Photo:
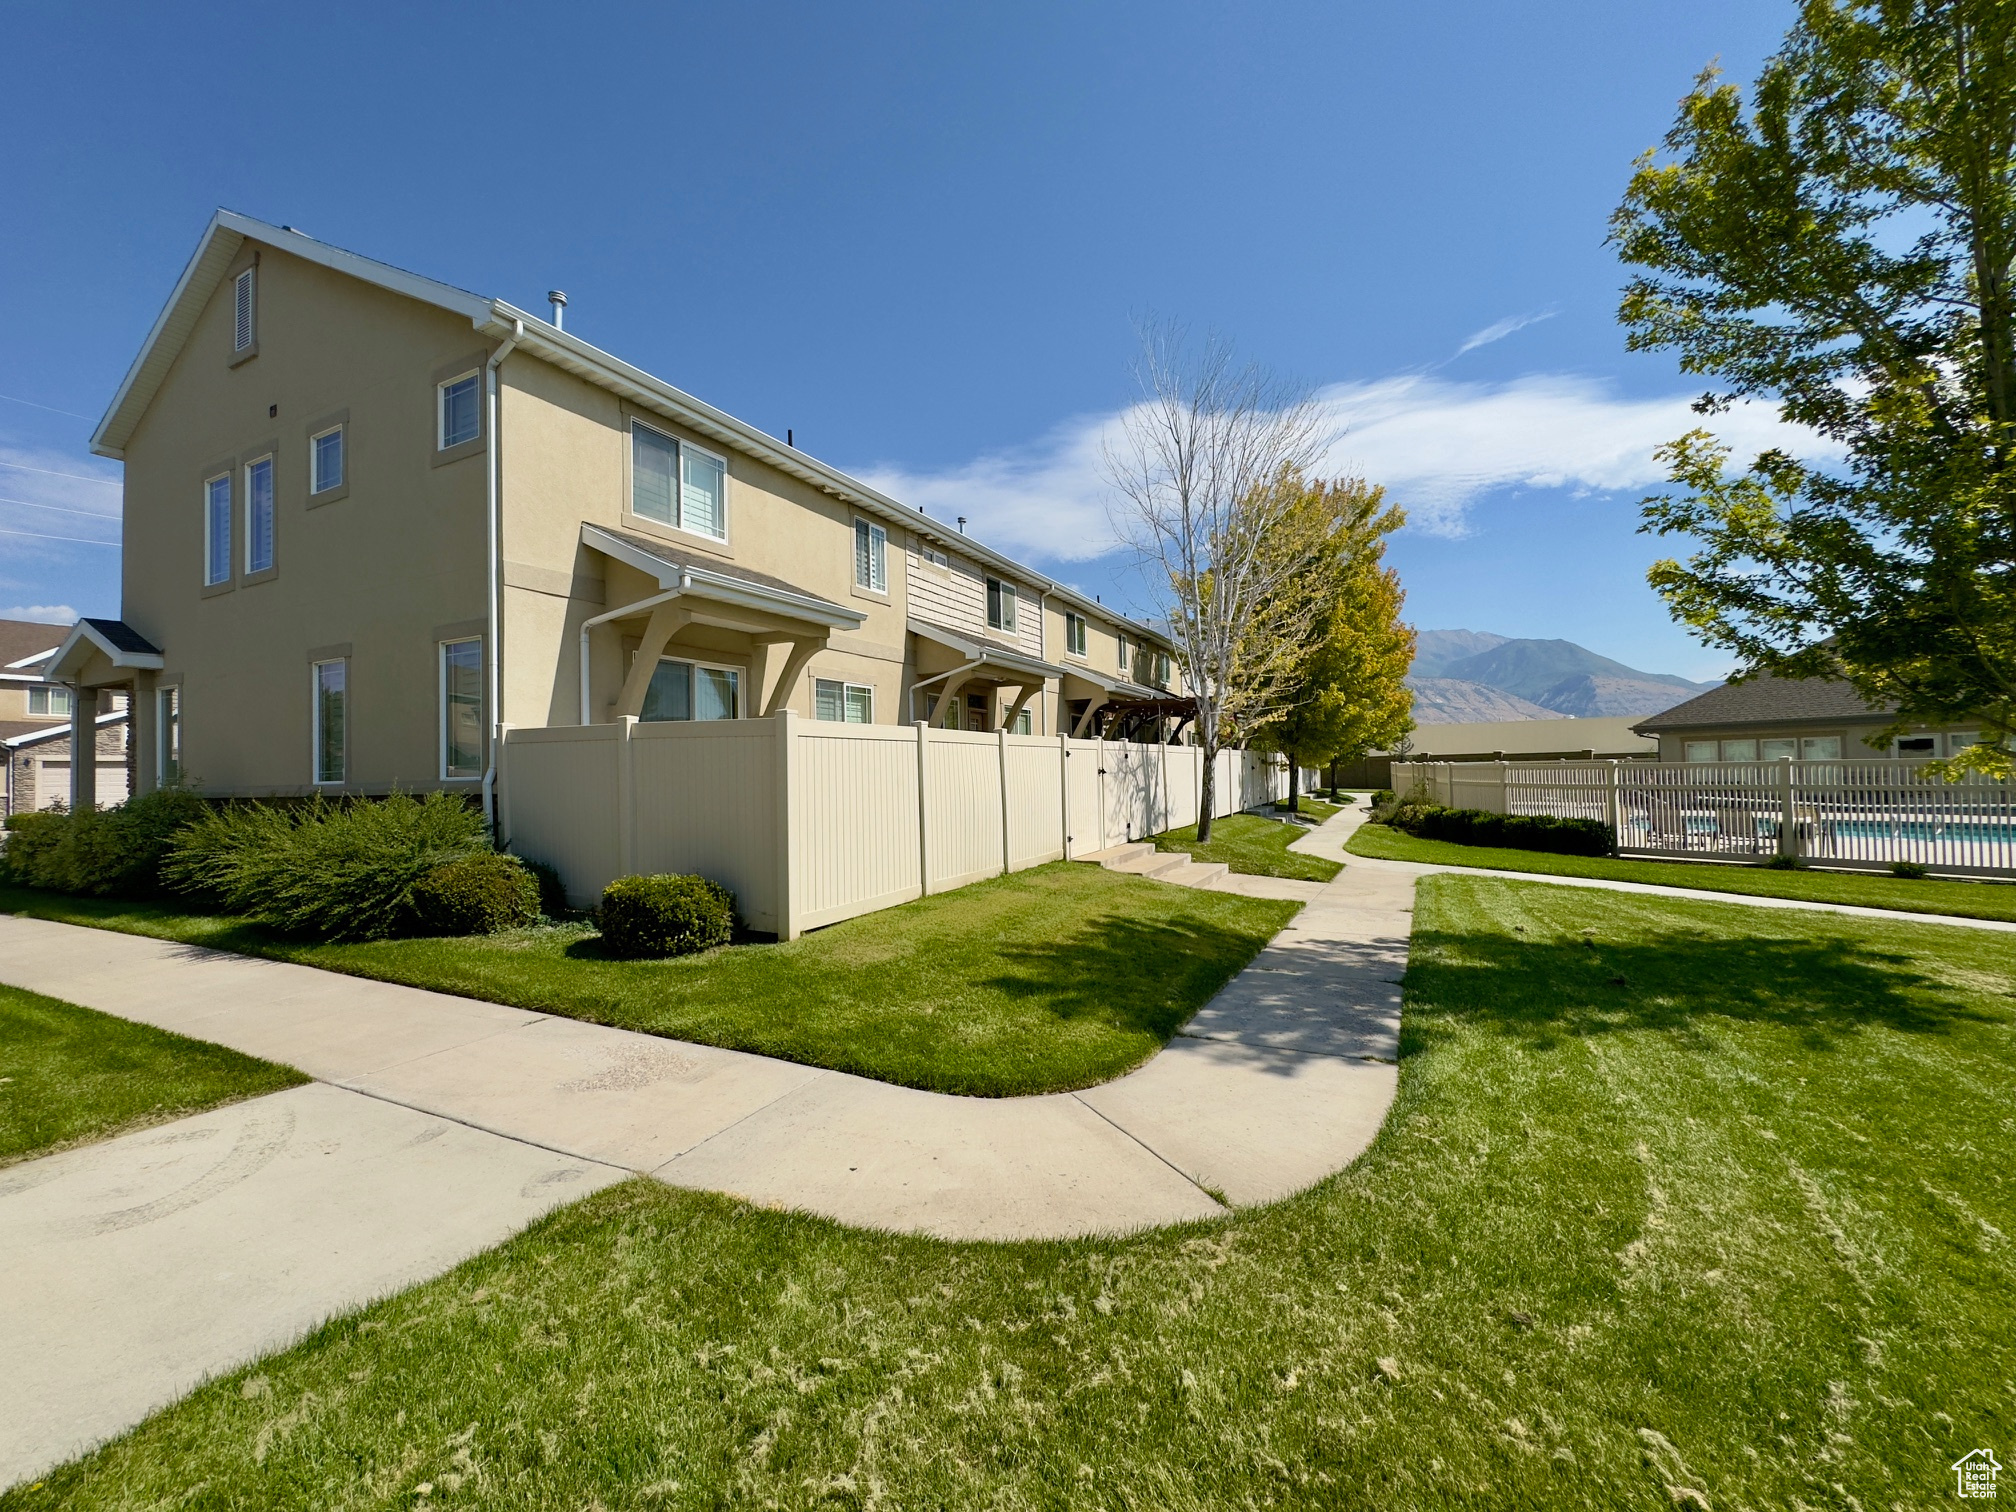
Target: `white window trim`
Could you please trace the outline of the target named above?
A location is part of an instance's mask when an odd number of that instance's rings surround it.
[[[46,687],[31,687],[26,690],[29,717],[46,718],[67,718],[71,716],[71,710],[67,705],[72,692],[67,686],[50,686]],[[38,714],[33,706],[35,698],[39,695],[43,698],[47,706]],[[66,702],[66,706],[59,714],[53,706],[59,697]]]
[[[855,572],[854,587],[861,592],[887,598],[889,593],[888,582],[888,533],[886,527],[877,522],[858,516],[854,516],[854,540],[851,544],[855,549]],[[876,555],[874,549],[879,540],[882,583],[878,586],[872,582],[862,582],[859,577],[860,561],[858,550],[859,534],[865,525],[869,535],[871,559]]]
[[[487,745],[488,727],[483,718],[481,676],[482,664],[482,636],[460,636],[437,641],[438,779],[445,782],[477,782],[481,780],[484,757],[483,745]],[[479,677],[478,700],[479,743],[477,771],[465,775],[451,773],[448,766],[450,709],[448,696],[447,653],[450,646],[474,643],[478,648],[478,667]]]
[[[1065,611],[1065,641],[1064,652],[1067,657],[1082,660],[1089,660],[1089,627],[1086,617],[1073,611]],[[1079,644],[1074,646],[1072,633],[1074,624],[1078,632],[1077,639]]]
[[[436,421],[437,451],[445,451],[482,439],[482,419],[481,370],[473,368],[436,383]],[[455,442],[448,441],[446,427],[446,399],[448,390],[472,378],[478,381],[476,429],[471,435]]]
[[[813,682],[813,711],[815,722],[823,723],[830,722],[847,723],[845,715],[846,702],[850,694],[863,693],[867,695],[869,717],[864,723],[875,724],[875,690],[873,685],[853,683],[843,679],[814,677]],[[840,688],[841,694],[842,719],[838,721],[825,721],[818,718],[817,710],[818,686],[823,683]]]
[[[347,782],[348,756],[348,739],[352,725],[349,715],[347,657],[336,657],[310,663],[311,720],[310,725],[311,748],[310,753],[311,785],[318,787],[340,787]],[[322,741],[321,669],[333,665],[343,666],[344,731],[340,756],[342,773],[333,779],[320,776],[320,756]]]
[[[986,619],[987,627],[1007,635],[1020,635],[1020,622],[1017,600],[1022,597],[1010,580],[990,574],[983,574],[983,612],[987,607],[984,601],[990,588],[998,588],[1000,603],[1002,607],[1002,622],[997,624],[990,613]]]
[[[162,785],[169,781],[169,767],[172,761],[179,769],[180,756],[171,756],[171,727],[178,737],[181,733],[181,704],[179,683],[155,689],[155,780]],[[173,780],[180,781],[182,773],[178,770]],[[174,712],[172,721],[168,711],[172,705]]]
[[[277,566],[278,482],[276,455],[266,452],[241,464],[245,509],[243,539],[243,570],[246,575],[271,571]],[[263,567],[253,567],[251,555],[254,541],[252,471],[262,463],[266,465],[271,509],[270,529],[273,560]]]
[[[310,498],[342,488],[347,480],[348,465],[346,424],[338,423],[311,434],[308,441],[309,479]],[[333,433],[339,437],[338,452],[341,474],[334,482],[322,484],[317,476],[318,458],[318,442]]]
[[[638,513],[635,508],[634,443],[626,467],[627,490],[623,499],[622,512],[625,517],[655,531],[667,531],[716,547],[731,546],[732,514],[729,484],[732,476],[728,457],[709,448],[686,440],[663,426],[634,415],[629,418],[632,431],[643,428],[674,446],[673,507],[674,519],[670,524]],[[688,449],[717,463],[722,473],[722,532],[718,537],[684,525],[684,454]]]
[[[736,712],[732,719],[738,721],[746,717],[745,713],[748,703],[746,695],[749,681],[749,668],[733,664],[709,662],[690,656],[667,653],[661,653],[657,660],[659,664],[670,663],[688,666],[693,669],[725,672],[734,677],[736,689]],[[729,721],[704,721],[693,717],[685,721],[652,721],[671,723],[709,723]]]
[[[213,587],[229,583],[232,579],[230,564],[231,554],[228,535],[235,519],[235,498],[227,498],[225,518],[227,536],[225,556],[225,573],[219,577],[211,576],[211,565],[215,558],[215,532],[211,501],[212,486],[220,481],[226,483],[227,495],[236,487],[230,470],[205,477],[201,491],[201,505],[203,520],[203,587]]]

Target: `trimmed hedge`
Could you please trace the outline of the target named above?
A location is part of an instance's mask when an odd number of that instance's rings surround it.
[[[1378,820],[1421,838],[1472,846],[1519,849],[1576,856],[1607,856],[1615,851],[1615,836],[1610,826],[1602,821],[1541,815],[1505,815],[1484,811],[1451,809],[1437,805],[1407,803],[1394,806]]]
[[[695,875],[663,874],[620,878],[609,884],[602,897],[599,918],[603,947],[613,955],[628,957],[664,957],[693,953],[728,943],[732,936],[735,918],[734,895],[718,884]]]
[[[133,798],[109,810],[51,810],[11,815],[6,822],[6,848],[0,856],[0,874],[18,884],[73,894],[135,898],[159,895],[164,889],[163,864],[178,833],[209,816],[210,808],[202,799],[183,789],[166,788]]]
[[[334,804],[323,799],[287,808],[255,803],[216,810],[178,835],[162,871],[169,885],[287,933],[327,941],[373,940],[410,932],[414,926],[413,891],[422,878],[447,863],[490,852],[482,816],[456,795],[436,791],[420,799],[397,793],[383,800]]]
[[[515,857],[486,850],[451,860],[433,868],[415,882],[410,899],[415,932],[432,936],[459,936],[489,934],[529,925],[540,913],[540,886],[533,873]]]

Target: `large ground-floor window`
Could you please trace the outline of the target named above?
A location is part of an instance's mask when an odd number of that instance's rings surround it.
[[[662,657],[651,677],[639,718],[645,722],[734,719],[739,717],[739,670]]]
[[[347,660],[338,659],[314,663],[312,667],[312,722],[313,781],[318,784],[339,784],[345,781],[347,744]]]
[[[814,712],[817,719],[830,722],[873,723],[873,687],[828,679],[814,679]]]
[[[472,779],[482,776],[484,735],[482,716],[482,640],[476,637],[440,643],[441,775],[444,780]]]

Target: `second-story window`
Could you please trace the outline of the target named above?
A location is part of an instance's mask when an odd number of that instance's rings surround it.
[[[1157,652],[1154,657],[1153,674],[1153,685],[1159,688],[1167,688],[1170,682],[1171,662],[1169,654]]]
[[[344,439],[344,428],[339,425],[311,437],[311,494],[321,494],[343,486],[345,472]]]
[[[231,578],[232,522],[232,481],[229,473],[206,480],[204,487],[205,568],[204,584],[210,586],[226,582]]]
[[[886,557],[887,553],[887,535],[884,527],[858,518],[855,523],[855,582],[858,587],[879,593],[887,591]]]
[[[68,717],[71,713],[71,690],[66,687],[32,687],[27,690],[27,714],[36,717]]]
[[[1016,631],[1016,592],[1013,585],[989,576],[986,580],[987,622],[989,627],[1011,633]]]
[[[644,424],[632,422],[632,513],[644,519],[719,540],[726,539],[725,496],[725,460]]]
[[[474,440],[480,435],[480,375],[473,372],[438,385],[438,447],[443,451]]]
[[[245,570],[248,574],[270,570],[275,564],[275,514],[273,460],[270,456],[249,463],[245,469],[246,509],[246,555]]]
[[[1068,653],[1084,657],[1087,649],[1087,625],[1084,618],[1074,613],[1067,612],[1065,616],[1066,649]]]

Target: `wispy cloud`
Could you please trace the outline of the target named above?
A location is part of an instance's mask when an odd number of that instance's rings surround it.
[[[71,624],[79,618],[79,611],[68,605],[15,605],[0,609],[0,619],[56,624]]]
[[[1559,311],[1552,307],[1543,310],[1508,316],[1474,333],[1459,346],[1455,355],[1460,356],[1473,350],[1499,341],[1522,329],[1553,317]]]
[[[15,565],[91,545],[119,542],[123,492],[118,473],[97,468],[92,460],[67,452],[20,446],[0,440],[0,537],[4,537],[6,557]]]
[[[1322,464],[1327,473],[1363,475],[1409,509],[1411,528],[1443,537],[1465,534],[1469,509],[1485,493],[1508,487],[1596,492],[1647,488],[1664,480],[1652,453],[1657,446],[1704,422],[1690,408],[1691,395],[1624,398],[1606,381],[1571,375],[1536,375],[1503,383],[1458,383],[1426,375],[1327,386],[1318,395],[1337,438]],[[1107,517],[1109,491],[1100,467],[1101,442],[1120,417],[1108,414],[1079,417],[1023,448],[991,454],[950,469],[920,472],[888,465],[861,470],[864,480],[943,521],[966,514],[974,533],[1004,549],[1050,562],[1085,561],[1108,554],[1118,545]],[[1812,433],[1782,424],[1769,406],[1747,404],[1715,418],[1710,425],[1743,458],[1772,446],[1815,460],[1832,454]]]

